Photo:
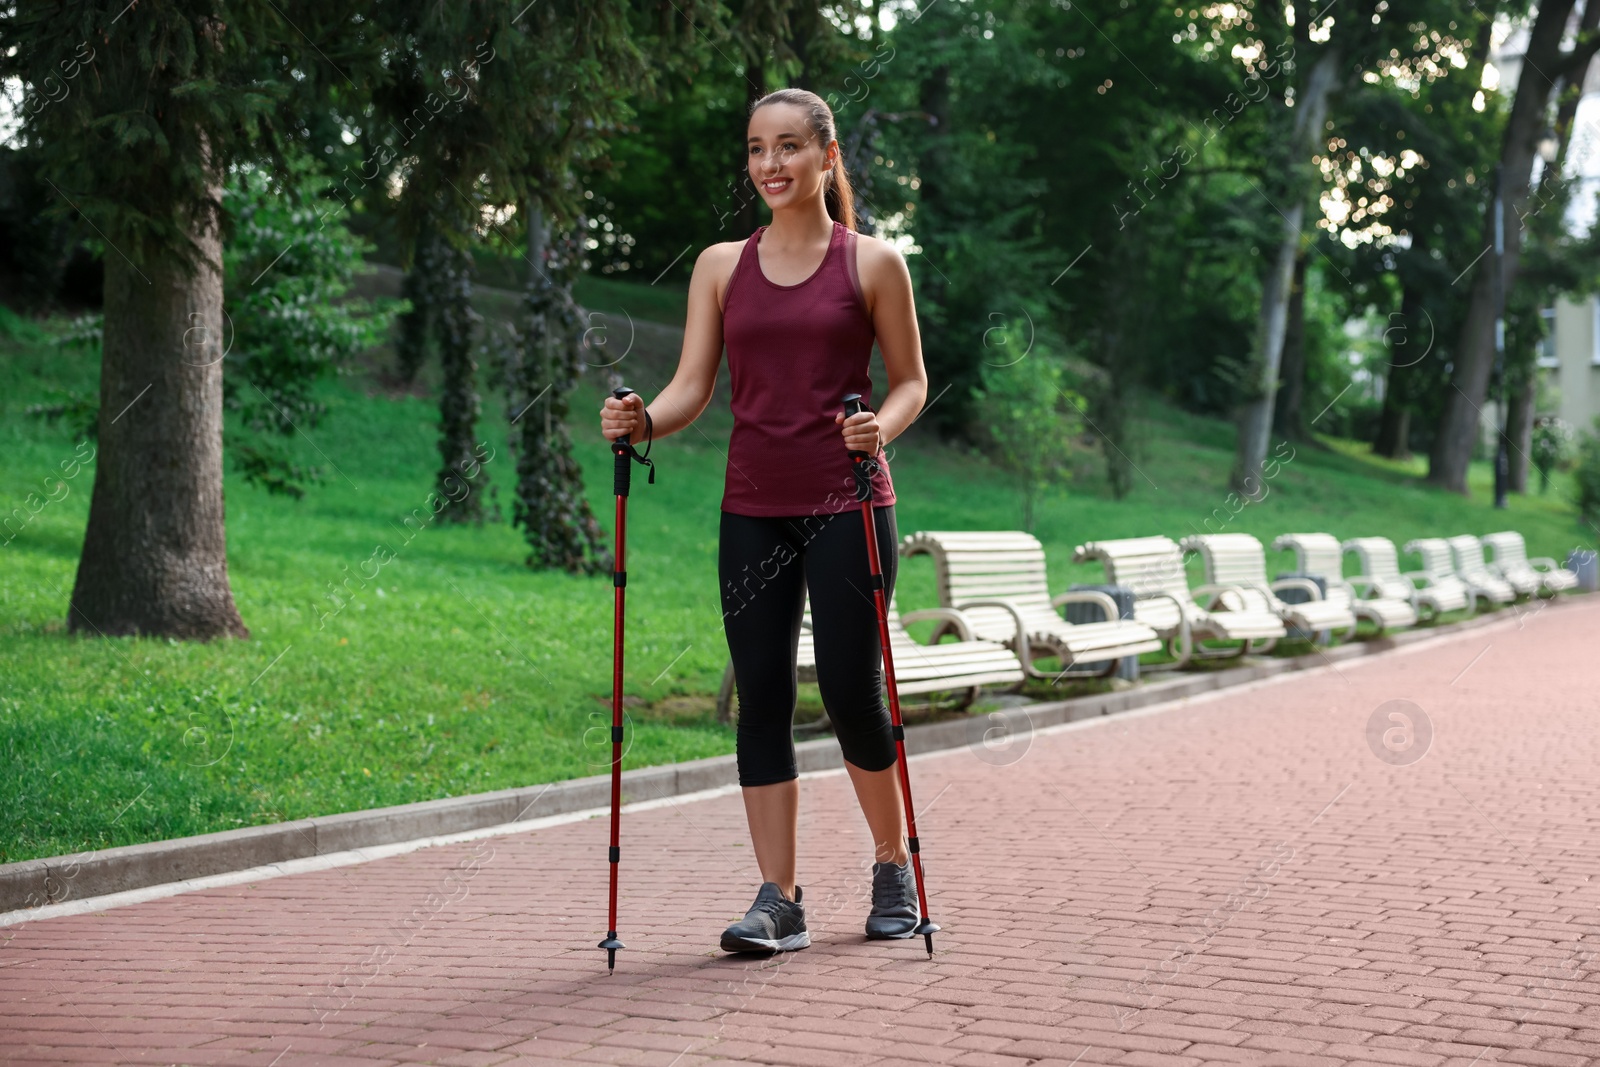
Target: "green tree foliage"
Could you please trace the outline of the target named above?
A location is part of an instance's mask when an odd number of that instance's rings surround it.
[[[1582,435],[1578,443],[1573,473],[1574,487],[1574,501],[1578,508],[1581,520],[1593,527],[1600,528],[1600,418],[1597,418],[1590,430]]]
[[[293,464],[280,442],[317,426],[327,409],[316,397],[317,383],[338,373],[358,353],[383,342],[402,303],[386,299],[372,303],[346,295],[368,245],[354,237],[340,220],[319,225],[317,204],[331,180],[298,155],[281,176],[257,166],[240,166],[229,181],[224,202],[235,224],[225,251],[225,348],[230,365],[224,377],[225,403],[240,414],[240,431],[226,440],[234,464],[249,480],[272,491],[302,497],[305,483],[320,480],[321,471]]]
[[[1010,363],[984,362],[981,366],[981,385],[972,390],[973,411],[980,425],[984,451],[1016,480],[1022,505],[1022,522],[1025,529],[1034,530],[1035,504],[1047,493],[1068,483],[1077,439],[1083,429],[1083,398],[1068,387],[1065,370],[1059,359],[1035,344],[1032,351]],[[994,350],[1022,352],[1027,339],[1014,335]]]
[[[1373,431],[1374,451],[1397,459],[1430,447],[1468,294],[1456,280],[1481,245],[1468,252],[1461,236],[1477,230],[1487,176],[1492,174],[1498,132],[1506,113],[1501,96],[1480,90],[1492,22],[1471,10],[1454,22],[1438,26],[1439,41],[1411,49],[1401,60],[1350,86],[1334,100],[1331,130],[1319,159],[1322,196],[1336,198],[1338,216],[1324,229],[1331,239],[1318,247],[1339,270],[1326,275],[1326,290],[1349,318],[1375,306],[1384,320],[1383,336],[1388,351],[1373,368],[1385,382],[1382,413]]]
[[[1539,492],[1541,496],[1549,492],[1551,472],[1559,468],[1568,461],[1573,450],[1573,434],[1570,426],[1558,417],[1549,416],[1537,419],[1532,432],[1531,461],[1540,476]]]

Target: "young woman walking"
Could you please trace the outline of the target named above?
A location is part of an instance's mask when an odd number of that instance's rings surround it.
[[[686,428],[709,404],[724,344],[728,353],[734,417],[720,518],[719,572],[723,618],[738,687],[737,766],[752,842],[763,881],[745,918],[724,931],[721,946],[731,952],[791,950],[809,945],[796,862],[799,790],[791,727],[797,699],[797,646],[804,607],[809,594],[819,687],[875,846],[868,938],[910,938],[919,920],[890,720],[882,698],[881,655],[865,540],[848,451],[860,450],[876,458],[872,496],[883,579],[892,593],[897,555],[894,492],[883,447],[914,421],[928,391],[909,273],[898,250],[876,238],[859,236],[831,109],[814,92],[783,88],[756,101],[748,120],[747,170],[773,215],[745,241],[714,244],[699,254],[691,277],[683,351],[674,379],[647,405],[637,394],[606,400],[600,417],[605,438],[661,438]],[[876,339],[890,385],[880,407],[845,418],[840,397],[852,391],[870,399],[869,357]]]

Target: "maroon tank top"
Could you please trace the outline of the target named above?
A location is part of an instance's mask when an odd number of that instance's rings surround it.
[[[756,247],[767,225],[760,226],[746,241],[725,290],[722,326],[732,383],[731,408],[734,417],[722,505],[724,511],[751,516],[801,516],[836,513],[856,508],[852,467],[836,417],[845,393],[859,393],[875,411],[868,370],[875,334],[856,273],[856,233],[836,220],[828,249],[818,269],[806,280],[794,285],[775,285],[761,271]],[[873,476],[873,506],[893,505],[895,498],[885,454],[878,452],[879,473]]]

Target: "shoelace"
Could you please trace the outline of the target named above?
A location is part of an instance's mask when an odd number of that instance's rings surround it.
[[[791,902],[767,898],[758,900],[751,907],[750,911],[761,910],[776,919],[782,906]]]
[[[896,868],[890,866],[879,868],[874,877],[874,897],[884,897],[883,904],[890,906],[909,903],[914,895]]]

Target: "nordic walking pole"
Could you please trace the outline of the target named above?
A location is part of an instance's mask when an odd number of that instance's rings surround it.
[[[614,456],[614,491],[616,497],[614,587],[614,638],[612,711],[611,816],[609,854],[609,924],[606,938],[597,946],[607,950],[608,973],[614,972],[616,950],[625,947],[617,935],[617,908],[620,823],[621,768],[623,732],[622,694],[623,690],[626,516],[626,506],[631,477],[630,462],[637,460],[650,468],[649,482],[653,484],[655,478],[654,463],[633,449],[626,434],[610,443]],[[634,392],[629,387],[617,387],[612,393],[619,401]],[[646,411],[647,444],[646,455],[649,451],[651,434],[649,417]]]
[[[877,464],[866,452],[846,450],[852,461],[856,485],[856,496],[861,505],[880,641],[888,701],[897,753],[897,763],[908,831],[908,848],[916,880],[920,911],[920,923],[913,933],[924,935],[928,956],[933,955],[933,933],[941,929],[930,920],[920,853],[904,741],[904,731],[900,710],[887,621],[887,603],[875,528],[871,478]],[[842,398],[846,418],[865,410],[861,395],[852,393]]]

